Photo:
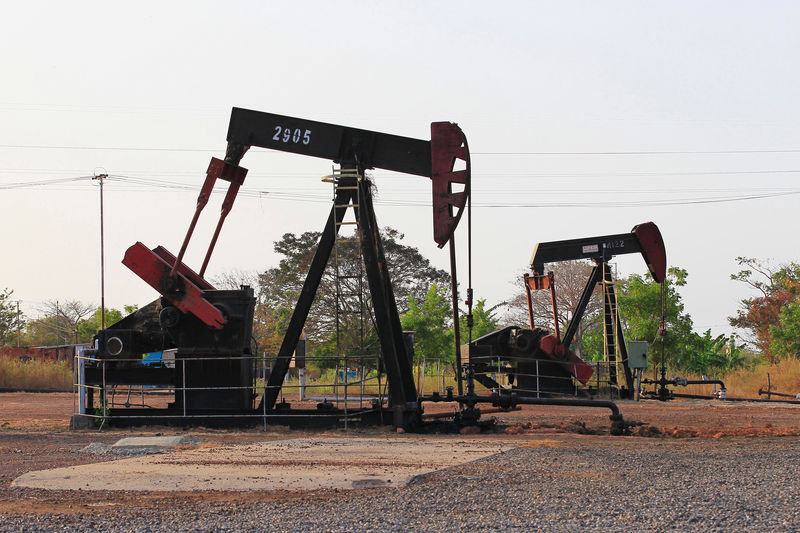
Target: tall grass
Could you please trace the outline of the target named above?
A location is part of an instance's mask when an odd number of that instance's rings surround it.
[[[37,359],[26,360],[9,357],[0,357],[0,387],[11,388],[72,391],[73,385],[73,373],[70,361],[35,360]]]
[[[800,360],[792,359],[780,361],[776,364],[764,362],[750,369],[742,369],[731,372],[723,378],[728,389],[728,396],[737,397],[759,397],[758,393],[759,389],[767,390],[768,381],[768,372],[772,391],[795,395],[800,393]]]

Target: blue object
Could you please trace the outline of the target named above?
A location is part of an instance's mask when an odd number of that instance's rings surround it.
[[[357,380],[357,374],[358,374],[356,370],[349,370],[345,371],[340,369],[339,373],[339,377],[341,381],[346,381],[348,382]]]
[[[146,353],[142,355],[142,363],[145,365],[161,365],[163,357],[163,352],[159,351],[160,352],[154,352]]]

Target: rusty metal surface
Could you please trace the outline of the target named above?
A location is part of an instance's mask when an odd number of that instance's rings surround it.
[[[646,222],[633,227],[632,232],[637,238],[641,246],[641,253],[655,281],[659,283],[663,282],[666,277],[666,254],[664,242],[659,229],[653,222]]]
[[[173,265],[166,263],[163,258],[140,242],[138,242],[127,249],[122,263],[135,273],[179,309],[186,313],[190,313],[200,319],[203,323],[216,329],[221,329],[227,321],[222,313],[203,297],[203,290],[181,273],[181,269],[189,267],[182,266],[176,270],[176,274],[172,276]]]
[[[470,177],[471,173],[470,156],[466,138],[463,132],[456,124],[448,122],[433,122],[431,126],[431,147],[433,211],[434,227],[434,240],[440,248],[446,244],[455,230],[464,211],[470,192]],[[457,161],[463,162],[465,169],[455,170]],[[453,191],[454,184],[464,186],[462,191]]]
[[[546,335],[540,339],[539,349],[552,359],[557,362],[585,386],[594,372],[591,366],[571,350],[567,349],[557,336],[553,335]]]

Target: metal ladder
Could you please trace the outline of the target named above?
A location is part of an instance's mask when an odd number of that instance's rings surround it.
[[[337,222],[333,251],[335,299],[335,319],[337,368],[337,382],[339,377],[339,369],[343,367],[344,403],[347,412],[348,356],[354,353],[360,355],[364,354],[365,332],[364,276],[364,267],[361,246],[361,234],[357,216],[355,212],[359,207],[360,196],[359,185],[364,176],[356,169],[334,169],[330,176],[322,179],[333,184],[334,209],[337,210],[337,220],[340,210],[345,210],[341,217],[342,222]],[[340,191],[350,191],[354,193],[348,202],[340,204],[336,203]],[[354,235],[343,235],[343,226],[353,226]],[[353,220],[346,220],[347,209],[353,207]]]
[[[621,373],[624,376],[621,359],[622,355],[619,348],[620,339],[618,333],[618,323],[620,318],[616,295],[613,288],[614,284],[613,278],[610,274],[608,263],[603,263],[603,276],[601,282],[603,289],[603,299],[604,303],[603,324],[604,346],[604,361],[607,365],[609,373],[609,384],[614,388],[619,387],[619,377]]]

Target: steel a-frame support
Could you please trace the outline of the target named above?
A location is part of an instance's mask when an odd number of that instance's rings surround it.
[[[633,376],[628,364],[627,348],[617,306],[617,301],[610,267],[606,261],[598,261],[594,267],[587,282],[578,304],[573,312],[573,316],[568,325],[564,336],[563,343],[568,350],[594,290],[598,283],[603,283],[603,311],[605,316],[604,341],[607,346],[615,346],[614,353],[609,353],[609,380],[612,385],[617,386],[619,382],[616,369],[617,356],[622,364],[627,394],[631,394],[634,387]]]
[[[369,182],[355,178],[340,178],[344,187],[338,188],[326,225],[319,242],[305,281],[268,380],[266,393],[259,408],[273,409],[277,399],[294,351],[299,339],[334,245],[337,232],[347,210],[336,207],[350,204],[354,208],[361,234],[362,251],[378,336],[380,341],[382,361],[386,370],[389,387],[389,404],[394,413],[394,424],[399,427],[410,428],[416,426],[421,420],[417,393],[413,377],[411,361],[403,339],[401,324],[374,210]]]

